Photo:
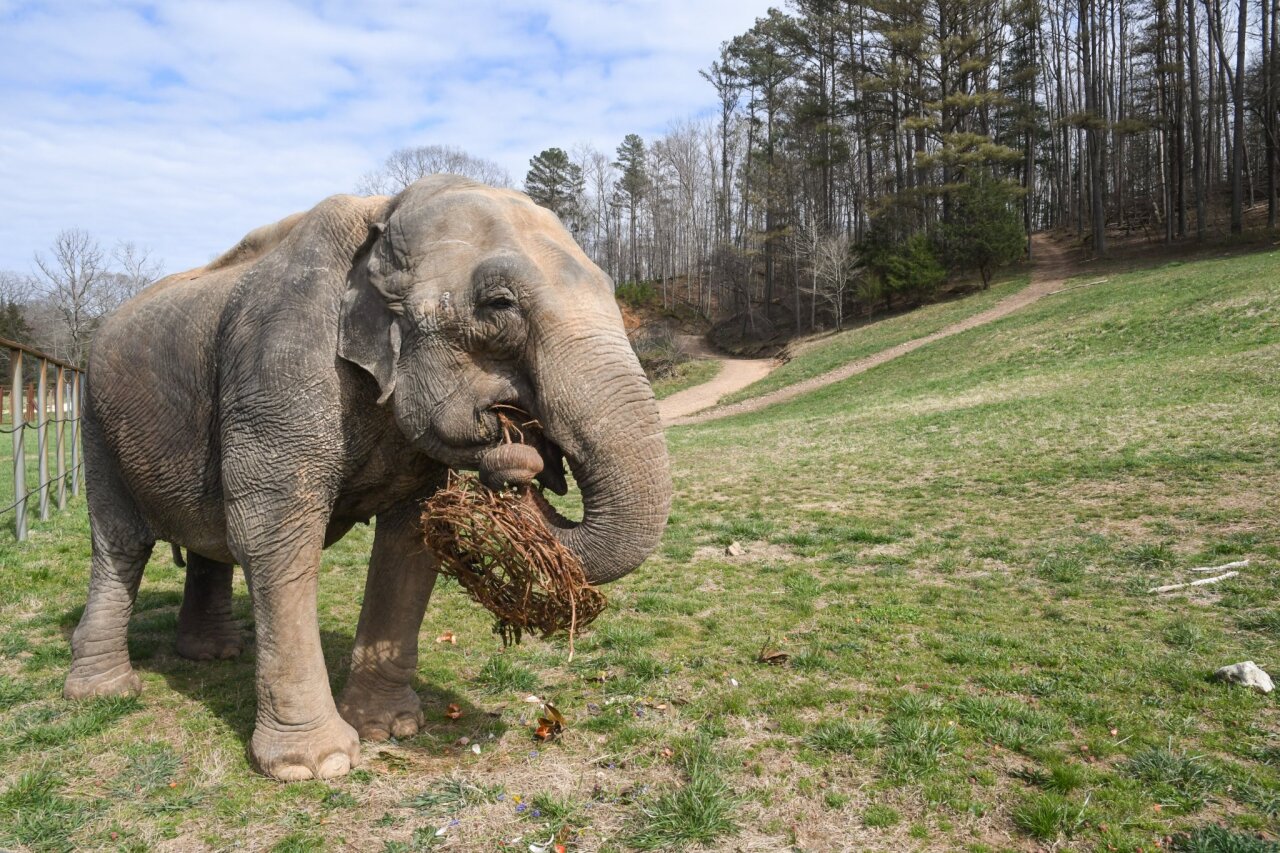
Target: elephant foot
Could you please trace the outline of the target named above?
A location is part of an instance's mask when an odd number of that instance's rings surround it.
[[[255,728],[250,745],[250,760],[262,774],[283,781],[333,778],[345,775],[361,762],[357,732],[335,713],[314,728],[292,730],[269,727],[260,720]]]
[[[242,653],[244,645],[239,626],[236,622],[230,621],[216,625],[187,627],[179,624],[176,640],[176,651],[181,657],[196,661],[223,660],[237,657]]]
[[[80,700],[99,697],[136,696],[142,691],[141,680],[133,670],[130,663],[125,663],[105,669],[74,664],[64,684],[63,697],[70,700]]]
[[[390,737],[405,738],[416,735],[424,723],[420,699],[410,685],[401,685],[395,688],[375,690],[354,679],[347,686],[336,705],[342,717],[358,731],[361,739],[372,741],[384,741]]]

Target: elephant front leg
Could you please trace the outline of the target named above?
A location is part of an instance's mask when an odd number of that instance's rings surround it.
[[[360,763],[357,732],[338,715],[332,696],[321,647],[317,616],[317,578],[325,527],[322,517],[311,521],[249,526],[233,533],[233,549],[251,581],[257,645],[257,718],[249,749],[251,761],[264,774],[284,781],[342,776]],[[246,513],[250,517],[266,517],[255,513]]]
[[[420,700],[411,685],[417,668],[418,634],[436,576],[434,560],[425,552],[416,523],[417,502],[410,502],[378,516],[365,594],[353,652],[350,677],[338,703],[340,714],[367,740],[380,741],[392,736],[405,738],[416,734],[424,722]]]

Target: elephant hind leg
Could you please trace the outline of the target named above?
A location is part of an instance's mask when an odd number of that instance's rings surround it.
[[[91,432],[86,431],[86,475],[91,526],[91,572],[88,598],[83,615],[72,636],[72,665],[64,686],[64,696],[70,700],[101,696],[135,695],[141,691],[141,682],[132,667],[127,646],[127,628],[143,571],[154,545],[154,537],[138,512],[129,493],[120,483],[109,460],[100,452],[93,452]]]
[[[232,584],[234,568],[231,564],[212,560],[188,551],[185,587],[177,625],[176,649],[179,655],[190,660],[208,660],[229,659],[237,656],[243,651],[243,640],[239,623],[232,614]]]

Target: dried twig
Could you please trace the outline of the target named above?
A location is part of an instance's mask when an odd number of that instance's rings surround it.
[[[474,475],[451,473],[448,484],[423,504],[422,526],[427,546],[436,554],[441,572],[456,578],[470,596],[498,617],[496,629],[505,643],[518,642],[524,630],[535,629],[545,637],[564,630],[568,635],[571,660],[574,635],[599,615],[607,605],[606,597],[588,583],[580,561],[558,540],[545,521],[530,487],[495,491],[485,488]]]

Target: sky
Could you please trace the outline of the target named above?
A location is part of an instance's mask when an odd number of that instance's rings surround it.
[[[201,265],[233,245],[243,234],[338,192],[349,192],[396,147],[447,144],[496,161],[520,184],[531,156],[548,147],[588,143],[611,153],[627,133],[656,137],[673,121],[713,112],[715,92],[697,73],[717,58],[719,43],[747,29],[771,5],[765,0],[328,0],[250,0],[127,2],[0,0],[0,270],[31,271],[33,252],[47,248],[60,229],[84,228],[107,249],[127,239],[150,249],[169,273]]]

